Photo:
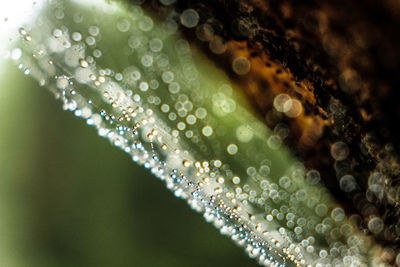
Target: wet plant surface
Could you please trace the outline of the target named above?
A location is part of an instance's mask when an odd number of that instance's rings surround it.
[[[186,200],[191,208],[203,214],[205,219],[243,248],[262,265],[373,266],[398,263],[398,216],[399,190],[397,182],[398,165],[395,123],[387,122],[387,115],[393,114],[392,120],[397,121],[397,106],[391,103],[393,94],[389,89],[397,84],[396,49],[397,40],[384,25],[397,25],[396,16],[383,7],[377,11],[378,16],[389,13],[382,24],[373,28],[387,43],[386,52],[393,57],[378,57],[370,51],[379,44],[365,32],[373,21],[368,12],[361,10],[359,15],[344,15],[332,4],[249,1],[212,1],[206,5],[202,1],[157,1],[118,3],[112,2],[86,6],[70,2],[55,1],[47,3],[34,22],[22,24],[8,56],[25,75],[32,76],[40,85],[49,89],[62,102],[63,108],[86,120],[96,131],[165,183],[175,196]],[[372,73],[372,65],[380,70]],[[347,22],[354,26],[343,28]]]

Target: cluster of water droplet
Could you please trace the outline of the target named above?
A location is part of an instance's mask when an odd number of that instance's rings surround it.
[[[334,203],[319,183],[320,177],[317,171],[307,171],[302,164],[296,162],[282,146],[280,139],[252,115],[225,76],[191,51],[189,43],[179,37],[179,24],[187,28],[196,27],[197,36],[210,42],[210,49],[217,52],[223,48],[223,42],[211,34],[212,30],[207,24],[197,26],[199,20],[197,12],[191,9],[183,11],[179,18],[169,17],[164,21],[154,21],[138,4],[125,7],[113,3],[87,10],[61,1],[52,1],[37,20],[39,27],[28,25],[20,29],[21,40],[9,55],[25,73],[31,75],[57,95],[62,101],[64,109],[74,112],[75,116],[84,118],[88,124],[96,127],[99,135],[105,137],[162,180],[175,196],[185,199],[193,209],[204,214],[204,218],[245,248],[251,257],[256,257],[262,265],[282,266],[294,264],[300,266],[367,266],[370,245],[346,217],[344,210]],[[279,95],[274,102],[275,108],[290,117],[296,116],[301,108],[300,104],[286,95]],[[239,74],[247,73],[250,67],[247,58],[236,58],[232,64],[233,70]],[[354,185],[348,176],[341,184],[348,191]],[[341,149],[332,148],[333,154],[342,155]],[[162,4],[169,5],[174,1],[162,0]],[[371,221],[372,228],[377,228],[376,223]]]
[[[361,187],[356,179],[352,174],[354,172],[351,159],[350,150],[347,144],[342,141],[337,141],[331,145],[331,156],[335,161],[334,165],[340,188],[344,192],[348,194],[363,217],[355,214],[349,218],[357,225],[369,233],[376,236],[378,239],[392,241],[400,232],[399,222],[389,222],[389,224],[385,224],[384,220],[381,218],[382,214],[375,204],[386,202],[395,206],[400,199],[398,193],[400,188],[392,187],[383,173],[377,168],[370,172],[369,178],[366,178],[368,184],[365,192],[361,191]],[[394,248],[388,246],[383,248],[381,255],[382,259],[387,262],[394,262],[400,266],[400,253],[396,252]]]

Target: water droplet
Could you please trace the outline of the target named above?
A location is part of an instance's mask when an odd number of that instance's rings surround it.
[[[203,119],[207,116],[207,113],[206,109],[205,109],[201,107],[197,109],[195,113],[196,116],[198,117],[196,118]]]
[[[82,59],[80,59],[79,62],[81,67],[84,68],[88,67],[89,65],[90,64],[86,61],[88,60]]]
[[[187,116],[186,120],[188,124],[193,125],[195,124],[197,119],[196,118],[194,115],[190,115],[188,116]]]
[[[349,153],[349,149],[346,143],[342,142],[343,141],[338,141],[331,146],[331,153],[332,157],[336,160],[341,160],[346,159]]]
[[[316,170],[311,170],[307,172],[306,179],[309,184],[314,185],[318,184],[320,181],[320,173]]]
[[[199,21],[199,17],[198,12],[192,9],[187,9],[183,11],[180,17],[181,24],[186,27],[189,28],[191,28],[196,27]]]
[[[143,16],[141,20],[139,22],[139,29],[141,29],[141,30],[146,32],[151,30],[153,27],[153,21],[150,17],[144,16]]]
[[[129,31],[131,25],[130,24],[129,20],[125,19],[122,19],[117,22],[117,29],[121,32],[125,32]]]
[[[143,66],[147,67],[151,67],[153,63],[153,57],[149,55],[143,55],[141,59],[141,62]]]
[[[328,207],[324,204],[318,204],[315,208],[315,212],[318,216],[323,217],[327,214],[328,211]]]
[[[207,137],[211,136],[213,134],[213,130],[211,126],[205,126],[204,128],[203,126],[202,133],[203,135]]]
[[[95,26],[90,26],[88,30],[88,33],[93,36],[97,36],[98,35],[100,31],[99,27]]]
[[[331,215],[332,219],[336,221],[336,222],[340,222],[340,221],[344,220],[345,216],[344,210],[341,208],[334,208],[331,213]]]
[[[93,56],[97,58],[99,58],[103,55],[102,54],[101,50],[97,49],[96,49],[94,50],[93,51]]]
[[[353,191],[356,187],[356,182],[353,176],[351,175],[345,175],[340,179],[339,184],[341,188],[344,192],[349,192]]]
[[[236,176],[232,178],[232,182],[235,184],[239,184],[240,182],[240,178]]]
[[[81,33],[77,32],[73,32],[71,36],[72,40],[73,40],[77,42],[81,41],[82,40],[82,36]]]
[[[61,90],[65,90],[68,86],[69,84],[69,80],[64,76],[62,76],[57,78],[56,83],[57,88]]]
[[[290,118],[295,118],[299,116],[302,112],[303,108],[301,103],[299,100],[295,99],[289,99],[289,100],[285,102],[283,108],[285,115],[289,117]]]
[[[202,24],[196,28],[196,35],[199,40],[204,41],[209,41],[213,39],[214,34],[214,30],[211,25],[207,24]]]
[[[381,218],[377,217],[373,217],[375,218],[370,219],[368,223],[368,228],[372,233],[377,234],[381,232],[384,228],[384,224]]]
[[[90,46],[91,46],[95,45],[96,41],[94,37],[90,36],[88,36],[85,40],[86,43]]]
[[[164,82],[166,83],[170,83],[172,82],[174,78],[174,74],[170,71],[167,71],[163,72],[161,77]]]
[[[22,28],[19,28],[19,33],[22,35],[26,35],[27,33],[24,27],[20,27]]]
[[[233,155],[237,154],[238,150],[238,146],[235,144],[231,144],[227,146],[227,150],[228,154]]]
[[[19,60],[20,59],[22,55],[22,51],[21,48],[14,48],[11,53],[11,59],[15,61]]]
[[[63,34],[62,30],[58,28],[57,28],[53,30],[53,36],[57,38],[60,38]]]
[[[251,65],[249,60],[247,58],[243,57],[238,57],[234,59],[232,63],[232,68],[235,73],[239,75],[243,75],[248,73],[250,70]]]
[[[268,145],[271,149],[276,150],[280,148],[281,144],[281,140],[279,136],[273,135],[269,137],[267,141]]]
[[[284,112],[288,110],[285,110],[285,106],[286,102],[290,100],[291,99],[289,95],[285,94],[278,94],[274,99],[274,100],[273,104],[275,109],[280,112]],[[286,108],[288,107],[287,105]]]
[[[250,142],[253,137],[253,133],[251,129],[250,129],[248,125],[240,125],[236,130],[236,135],[237,139],[241,142],[246,143]]]
[[[168,88],[170,93],[172,94],[176,94],[180,91],[180,87],[179,83],[175,82],[171,82],[173,83],[169,84]]]
[[[214,38],[210,41],[209,46],[210,50],[215,54],[223,54],[227,49],[226,43],[224,39],[222,37],[218,36],[214,36]]]
[[[162,40],[161,40],[157,38],[150,40],[149,45],[151,51],[155,52],[159,52],[161,51],[163,47],[163,43]]]

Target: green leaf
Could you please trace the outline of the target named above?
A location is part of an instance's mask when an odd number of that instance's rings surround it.
[[[61,100],[63,108],[86,120],[87,124],[96,127],[99,135],[109,139],[113,145],[122,149],[136,162],[146,168],[165,183],[175,196],[186,200],[195,211],[203,213],[206,220],[212,223],[263,265],[313,265],[318,266],[335,265],[366,265],[379,260],[371,257],[378,248],[370,243],[347,218],[343,209],[334,201],[320,182],[319,172],[307,169],[282,145],[282,141],[253,114],[244,99],[226,75],[200,54],[180,35],[178,21],[171,19],[160,21],[137,5],[128,5],[112,2],[99,3],[91,6],[65,1],[52,1],[47,4],[35,21],[20,28],[20,39],[11,50],[10,56],[24,73],[33,77]]]

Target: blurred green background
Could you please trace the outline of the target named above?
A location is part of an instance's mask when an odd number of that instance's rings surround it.
[[[176,198],[165,188],[164,184],[141,167],[132,162],[128,156],[118,149],[111,146],[108,141],[97,136],[95,128],[86,126],[84,121],[61,109],[60,102],[56,101],[51,93],[21,72],[14,65],[4,64],[0,70],[0,266],[192,266],[258,266],[255,261],[249,259],[241,248],[235,246],[227,237],[223,236],[211,225],[205,222],[202,216],[191,210],[184,201]]]

